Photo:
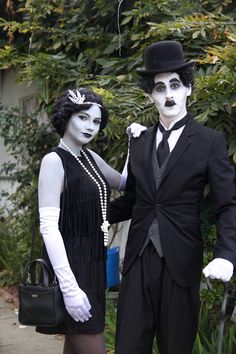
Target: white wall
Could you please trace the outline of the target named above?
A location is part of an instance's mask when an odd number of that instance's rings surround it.
[[[0,70],[0,100],[3,105],[7,107],[16,106],[20,108],[25,100],[32,96],[35,97],[37,90],[35,82],[28,84],[18,83],[19,76],[17,70],[13,69],[8,70]],[[15,186],[13,185],[11,180],[8,176],[4,175],[1,171],[4,163],[9,161],[13,161],[13,158],[8,154],[4,145],[3,139],[1,137],[1,126],[0,129],[0,194],[2,191],[7,192],[12,192],[15,190]],[[6,205],[6,198],[2,197],[0,200],[0,207],[7,210],[10,206],[8,202]]]
[[[19,78],[18,70],[14,69],[9,69],[11,70],[2,70],[1,72],[0,83],[0,100],[4,105],[9,106],[20,106],[20,100],[27,97],[37,93],[36,83],[35,82],[27,83],[29,84],[24,83],[20,83],[18,82]]]

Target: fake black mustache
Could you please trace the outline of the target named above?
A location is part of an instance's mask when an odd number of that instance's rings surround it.
[[[171,107],[175,105],[175,101],[173,100],[166,100],[165,105],[167,107]]]

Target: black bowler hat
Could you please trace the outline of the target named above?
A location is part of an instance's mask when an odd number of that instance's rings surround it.
[[[194,64],[194,61],[185,62],[185,59],[182,46],[179,42],[175,41],[160,41],[149,46],[145,49],[144,54],[144,62],[145,68],[137,68],[137,74],[145,76],[150,76],[159,73],[168,72],[172,72],[176,70],[184,68],[188,66],[193,68]]]

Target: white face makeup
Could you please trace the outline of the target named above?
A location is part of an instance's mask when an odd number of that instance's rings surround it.
[[[72,144],[79,145],[83,145],[89,143],[97,134],[100,128],[101,118],[101,111],[99,107],[95,105],[91,105],[89,109],[74,113],[72,115],[68,123],[63,139],[65,138],[67,142],[71,142]]]
[[[186,108],[186,104],[187,98],[191,93],[191,87],[184,86],[179,77],[178,73],[161,73],[154,76],[155,85],[149,99],[154,102],[162,120],[171,120],[179,119],[185,116],[187,112]]]

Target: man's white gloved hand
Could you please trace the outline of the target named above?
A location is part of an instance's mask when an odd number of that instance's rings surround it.
[[[80,289],[69,264],[63,240],[58,227],[59,216],[60,214],[60,209],[56,207],[44,207],[39,209],[40,217],[40,231],[43,237],[47,252],[60,286],[63,296],[66,309],[70,315],[74,320],[83,322],[88,320],[91,316],[90,312],[91,306],[87,297],[83,290]]]
[[[218,279],[224,281],[222,282],[226,282],[230,281],[231,277],[232,277],[234,268],[233,264],[229,261],[225,259],[220,258],[216,258],[208,264],[203,270],[205,277],[208,277],[212,279]]]
[[[130,139],[130,137],[132,137],[136,138],[140,136],[143,131],[147,130],[147,127],[144,126],[137,123],[132,123],[128,128],[127,126],[126,132]]]

